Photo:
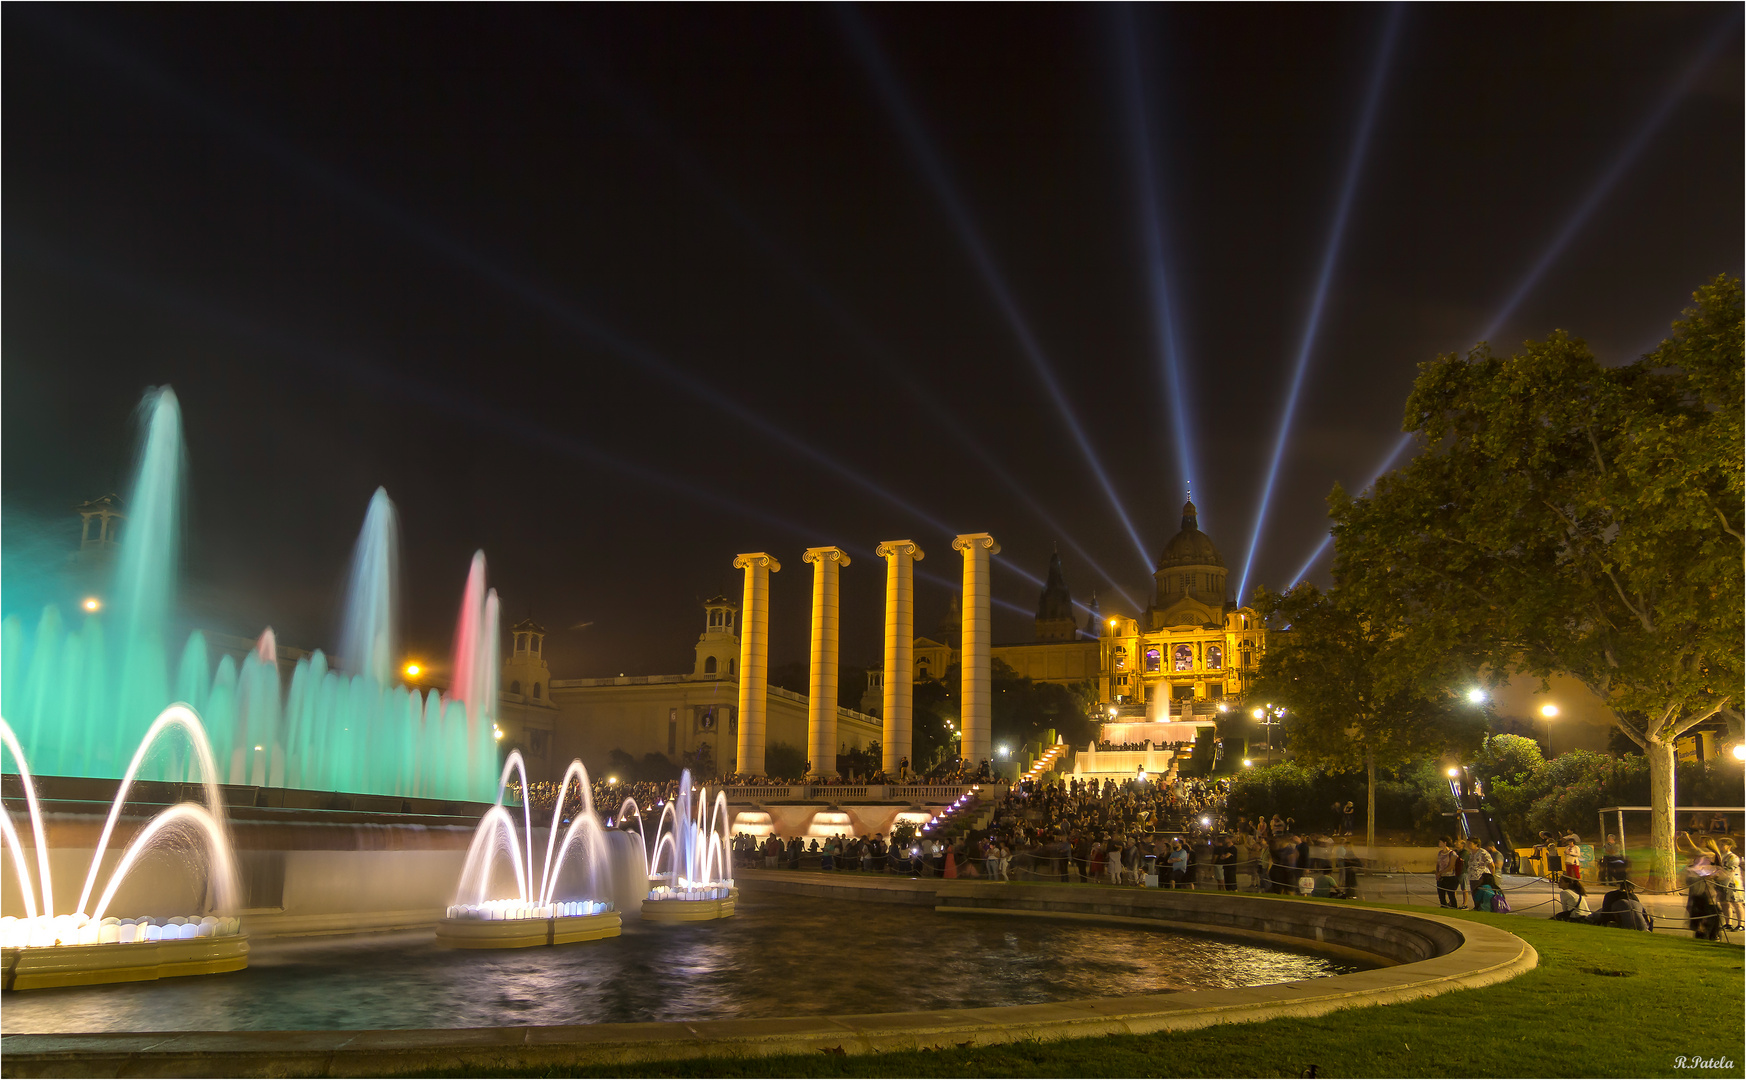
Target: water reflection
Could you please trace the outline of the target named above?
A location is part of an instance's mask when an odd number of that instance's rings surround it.
[[[106,1030],[294,1030],[504,1026],[736,1018],[1001,1006],[1074,998],[1255,985],[1342,974],[1361,966],[1309,953],[1147,929],[991,916],[949,916],[911,907],[744,894],[735,918],[711,923],[653,925],[627,919],[623,937],[565,947],[496,952],[439,950],[428,932],[256,942],[248,971],[141,984],[8,993],[0,1019],[5,1032],[86,1032]]]

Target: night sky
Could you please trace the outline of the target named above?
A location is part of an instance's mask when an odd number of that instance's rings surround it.
[[[906,536],[922,543],[917,628],[934,626],[960,570],[951,533],[988,530],[998,538],[996,640],[1026,640],[1051,546],[1058,543],[1074,598],[1137,614],[1188,482],[1237,588],[1324,266],[1329,268],[1293,421],[1247,582],[1287,585],[1324,535],[1328,488],[1365,485],[1399,438],[1402,404],[1418,363],[1490,335],[1500,348],[1564,327],[1619,363],[1650,349],[1701,281],[1742,268],[1742,39],[1738,5],[1016,7],[7,6],[4,15],[4,527],[8,560],[74,540],[73,504],[126,486],[134,405],[147,386],[173,384],[185,409],[191,490],[184,592],[197,621],[250,636],[269,623],[288,644],[333,646],[346,563],[372,489],[384,484],[401,510],[408,653],[444,659],[470,553],[483,547],[508,617],[543,621],[556,676],[688,671],[703,597],[740,588],[734,553],[774,552],[772,660],[804,660],[813,544],[845,546],[843,662],[877,659],[884,573],[873,544]],[[1350,174],[1339,244],[1329,246]]]

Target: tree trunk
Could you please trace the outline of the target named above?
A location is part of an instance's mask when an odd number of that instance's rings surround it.
[[[1675,844],[1675,751],[1671,740],[1661,741],[1652,735],[1646,742],[1644,750],[1649,766],[1650,790],[1650,859],[1645,887],[1654,890],[1670,890],[1677,887]]]
[[[1367,854],[1372,861],[1376,859],[1375,837],[1376,772],[1374,752],[1366,750],[1367,781]]]

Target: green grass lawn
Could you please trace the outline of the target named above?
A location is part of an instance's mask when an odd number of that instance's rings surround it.
[[[1313,1074],[1319,1077],[1472,1076],[1528,1077],[1637,1076],[1741,1076],[1746,1035],[1743,954],[1739,946],[1526,918],[1462,912],[1444,915],[1497,924],[1530,942],[1541,956],[1538,969],[1505,983],[1402,1004],[1349,1009],[1314,1018],[1219,1025],[1195,1031],[854,1056],[727,1058],[494,1074],[537,1076],[811,1077],[864,1076],[962,1077],[1197,1076],[1296,1077]],[[1680,1056],[1731,1061],[1724,1069],[1678,1068]]]

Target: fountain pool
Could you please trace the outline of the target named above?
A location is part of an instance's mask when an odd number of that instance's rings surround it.
[[[7,998],[0,1022],[3,1032],[382,1029],[484,1027],[765,1018],[1023,1005],[1072,999],[1262,985],[1350,973],[1366,965],[1294,949],[1153,928],[1028,918],[960,917],[909,906],[759,893],[744,894],[734,918],[706,925],[627,922],[621,936],[578,949],[462,953],[430,948],[430,931],[324,939],[285,939],[256,942],[249,970],[211,979],[170,981],[146,987],[73,988]]]

